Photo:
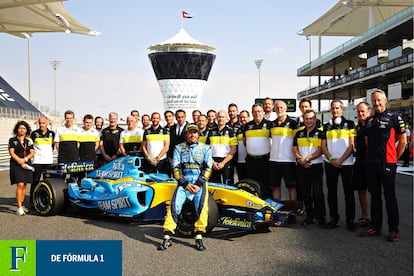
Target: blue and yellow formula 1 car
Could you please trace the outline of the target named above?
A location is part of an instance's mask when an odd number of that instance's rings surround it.
[[[64,173],[77,173],[94,167],[86,162],[81,162],[63,165],[56,169],[44,171],[44,178],[34,189],[32,199],[35,211],[40,215],[48,216],[60,214],[70,204],[90,210],[97,211],[105,215],[130,218],[136,221],[163,221],[166,213],[166,208],[170,201],[177,184],[176,180],[169,178],[164,174],[147,174],[140,170],[142,158],[138,157],[121,157],[89,173],[79,181],[72,177],[63,179]],[[243,180],[232,186],[208,182],[208,190],[210,195],[209,204],[209,224],[207,230],[209,231],[216,226],[245,230],[254,230],[269,226],[284,226],[288,216],[295,210],[282,203],[268,199],[264,200],[258,196],[258,184],[251,180]],[[178,230],[184,234],[189,234],[192,230],[188,229],[188,225],[192,225],[191,217],[196,215],[189,202],[183,209],[184,215],[182,221],[178,223]]]

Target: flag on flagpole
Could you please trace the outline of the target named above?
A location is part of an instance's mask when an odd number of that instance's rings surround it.
[[[182,14],[182,18],[192,18],[194,17],[190,14],[184,11],[182,11],[181,16]]]

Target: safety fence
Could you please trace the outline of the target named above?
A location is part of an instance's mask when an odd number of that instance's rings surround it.
[[[8,151],[8,145],[6,144],[0,144],[0,163],[4,163],[8,161],[9,161],[10,157]]]

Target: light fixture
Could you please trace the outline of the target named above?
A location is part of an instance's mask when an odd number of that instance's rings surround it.
[[[255,60],[255,63],[259,73],[259,99],[261,96],[261,79],[260,75],[261,75],[260,73],[261,69],[260,71],[263,61],[263,59],[257,59],[259,60]]]
[[[62,15],[60,13],[56,13],[56,15],[55,15],[58,20],[63,24],[66,29],[65,31],[66,33],[70,33],[71,32],[70,28],[70,24],[66,18]]]

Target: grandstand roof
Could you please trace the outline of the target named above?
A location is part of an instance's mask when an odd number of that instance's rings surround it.
[[[297,33],[300,35],[313,36],[356,36],[366,31],[371,27],[383,21],[387,18],[408,7],[414,4],[412,0],[350,0],[344,1],[342,0],[319,18]]]
[[[14,0],[2,0],[0,3],[0,32],[6,33],[25,38],[26,34],[50,32],[63,32],[90,35],[97,35],[100,33],[90,29],[74,18],[64,7],[62,1],[54,0],[22,0],[18,1]]]

